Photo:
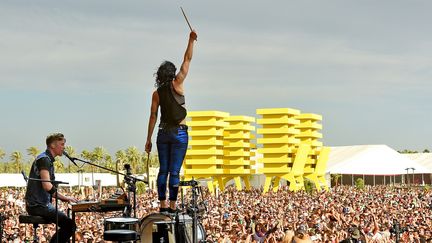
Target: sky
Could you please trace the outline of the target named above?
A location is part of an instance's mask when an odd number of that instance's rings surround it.
[[[430,30],[432,1],[369,0],[361,1],[332,0],[326,1],[289,1],[285,0],[265,1],[244,0],[234,1],[118,1],[102,0],[46,1],[2,0],[0,6],[0,147],[9,153],[15,150],[25,151],[30,146],[44,147],[45,135],[60,131],[66,135],[68,144],[73,146],[77,151],[102,146],[112,153],[130,146],[136,146],[143,150],[146,139],[151,97],[154,87],[154,73],[162,61],[169,60],[180,66],[187,41],[189,30],[180,10],[182,5],[198,35],[189,74],[185,82],[185,91],[188,110],[220,110],[235,115],[255,116],[256,109],[286,107],[298,109],[305,113],[317,113],[323,116],[323,141],[326,146],[373,144],[386,144],[396,149],[430,150],[432,107],[432,34]]]

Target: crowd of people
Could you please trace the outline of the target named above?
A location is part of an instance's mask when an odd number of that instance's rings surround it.
[[[432,192],[426,192],[422,189],[393,188],[384,186],[367,187],[363,190],[358,190],[352,187],[341,187],[333,188],[331,192],[308,194],[304,192],[298,192],[294,193],[284,188],[275,193],[271,192],[263,195],[260,190],[244,191],[227,190],[217,198],[209,197],[208,205],[211,210],[204,218],[203,222],[210,240],[220,242],[256,241],[263,242],[281,242],[304,242],[301,240],[316,242],[339,242],[350,238],[364,242],[394,242],[396,236],[395,228],[400,232],[401,242],[425,242],[432,240]]]
[[[270,192],[265,194],[259,189],[253,189],[249,191],[238,191],[230,187],[213,195],[204,190],[203,198],[208,211],[201,214],[201,222],[205,230],[207,242],[340,242],[344,240],[352,240],[344,242],[395,242],[398,235],[401,242],[432,242],[432,191],[428,191],[422,188],[408,188],[384,186],[368,187],[361,190],[353,187],[339,186],[328,192],[315,193],[297,192],[291,192],[285,187],[280,188],[278,192]],[[0,214],[2,218],[3,242],[23,242],[33,238],[31,226],[19,224],[17,216],[25,212],[25,208],[23,199],[25,190],[21,188],[2,188]],[[103,242],[103,219],[111,217],[117,213],[80,213],[76,219],[77,226],[76,239],[80,242]],[[150,190],[138,196],[137,205],[137,213],[139,219],[158,211],[157,192]],[[37,233],[41,242],[48,242],[55,229],[55,224],[40,226]],[[101,197],[107,197],[114,192],[115,188],[104,188]],[[73,192],[66,193],[82,199],[81,193]],[[59,209],[67,211],[67,204],[61,204]]]

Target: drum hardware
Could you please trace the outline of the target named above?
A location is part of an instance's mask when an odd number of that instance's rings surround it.
[[[139,230],[139,220],[136,218],[118,217],[116,218],[108,218],[104,220],[104,231],[120,229],[125,230],[130,230],[138,232]]]
[[[179,182],[179,187],[184,186],[190,186],[192,191],[192,198],[190,204],[190,206],[186,206],[186,210],[187,214],[191,216],[192,220],[192,243],[197,243],[205,240],[205,238],[200,240],[198,238],[198,218],[202,216],[207,210],[205,202],[198,203],[198,195],[201,195],[201,198],[203,198],[202,188],[196,180],[192,176],[192,180]],[[182,210],[185,211],[185,206],[184,199],[183,190],[181,190],[181,202]],[[176,222],[178,222],[178,212],[176,215]]]
[[[157,243],[161,242],[168,243],[193,243],[192,228],[192,218],[188,215],[184,213],[178,214],[176,215],[177,219],[173,218],[173,215],[169,215],[160,213],[154,213],[149,215],[148,215],[141,220],[140,227],[140,239],[141,243]],[[205,242],[206,237],[204,228],[202,224],[198,223],[197,238],[198,242]]]
[[[127,197],[122,196],[115,198],[117,200],[107,200],[105,207],[109,207],[112,205],[117,206],[115,205],[122,203],[120,202],[125,202],[125,208],[122,215],[126,218],[131,217],[131,212],[133,208],[133,217],[136,217],[136,182],[140,181],[144,183],[148,184],[148,177],[146,181],[142,180],[132,175],[130,164],[125,164],[124,167],[126,171],[126,174],[120,172],[115,170],[110,169],[88,161],[68,156],[68,157],[72,162],[79,161],[111,172],[118,175],[123,175],[125,183],[128,185],[128,193]],[[131,196],[133,196],[133,206],[130,202],[131,200]],[[75,234],[72,237],[73,243],[75,240]]]

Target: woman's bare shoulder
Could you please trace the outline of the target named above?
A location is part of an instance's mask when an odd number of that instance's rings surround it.
[[[159,99],[158,91],[156,90],[154,90],[152,95],[152,99],[156,100],[160,100]]]

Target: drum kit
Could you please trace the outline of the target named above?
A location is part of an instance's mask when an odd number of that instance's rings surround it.
[[[203,212],[206,210],[204,202],[197,203],[198,192],[202,195],[198,182],[193,179],[189,181],[181,181],[178,186],[190,186],[192,190],[192,197],[189,205],[185,206],[183,194],[181,192],[182,207],[180,211],[175,214],[159,213],[155,213],[148,215],[140,220],[134,217],[117,217],[104,219],[104,236],[105,240],[124,242],[161,243],[159,242],[170,243],[198,243],[205,242],[206,236],[203,226],[199,221]],[[117,233],[117,238],[111,236],[110,232]],[[130,238],[124,236],[128,233]]]
[[[69,156],[68,158],[73,161],[79,161],[111,172],[115,174],[123,175],[125,183],[128,185],[127,190],[128,192],[122,205],[125,207],[122,217],[109,218],[104,220],[104,240],[111,241],[121,242],[170,243],[198,243],[205,242],[206,237],[204,228],[199,220],[204,212],[207,211],[203,200],[201,188],[197,180],[180,181],[177,187],[190,187],[192,192],[192,196],[188,206],[184,202],[183,190],[180,190],[181,194],[181,209],[174,214],[154,213],[147,216],[140,220],[136,216],[136,182],[140,181],[148,184],[148,182],[133,176],[130,165],[125,163],[124,167],[127,173],[122,173],[79,158],[74,158]],[[198,196],[201,195],[201,202],[198,204]],[[108,212],[113,210],[104,210]]]

